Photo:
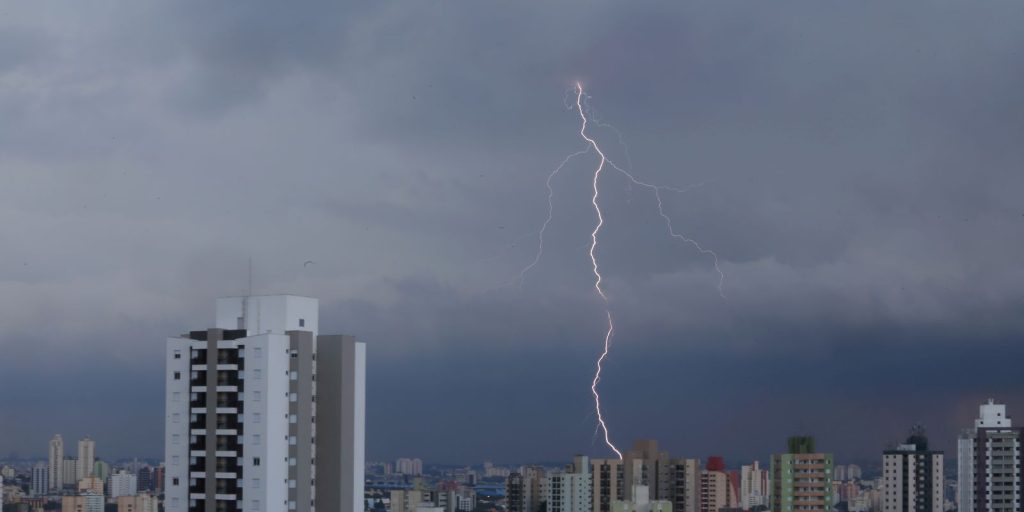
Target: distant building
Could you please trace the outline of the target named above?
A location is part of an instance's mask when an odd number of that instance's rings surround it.
[[[399,474],[413,476],[421,476],[423,473],[423,463],[421,459],[417,458],[413,459],[405,458],[398,458],[395,464],[395,472]]]
[[[564,471],[546,475],[543,488],[543,500],[546,504],[546,512],[593,512],[592,478],[590,460],[585,456],[576,456],[572,464],[568,465]]]
[[[97,494],[90,493],[71,496],[62,496],[61,512],[104,512],[104,505],[105,501],[102,494]]]
[[[718,512],[724,508],[736,508],[738,500],[729,475],[726,471],[723,457],[713,456],[708,459],[707,465],[700,475],[699,512]]]
[[[139,491],[154,491],[153,471],[149,466],[142,466],[137,472],[137,487]]]
[[[80,480],[94,475],[95,449],[95,442],[87,437],[78,442],[78,455],[76,469],[76,480]]]
[[[651,500],[664,500],[672,502],[674,512],[698,512],[699,490],[699,461],[692,459],[671,459],[667,451],[659,451],[657,442],[653,440],[641,440],[634,443],[633,448],[625,452],[622,459],[592,459],[593,506],[594,512],[611,512],[611,506],[614,501],[631,501],[633,489],[629,482],[634,482],[634,474],[638,479],[638,485],[646,486]]]
[[[92,477],[87,477],[80,480],[77,485],[77,490],[79,494],[90,493],[104,495],[104,482],[97,477],[91,476]]]
[[[754,461],[752,465],[745,465],[741,466],[740,475],[740,499],[739,506],[746,510],[760,506],[769,507],[769,496],[770,482],[768,470],[760,468],[758,461]]]
[[[847,467],[844,465],[836,465],[834,469],[834,481],[843,481],[847,480]]]
[[[30,484],[30,495],[34,497],[43,496],[47,495],[49,492],[49,481],[48,477],[49,471],[47,464],[40,462],[35,465],[32,470]]]
[[[612,503],[612,512],[672,512],[672,502],[667,500],[651,500],[649,488],[643,485],[633,484],[631,494],[633,497],[630,501],[621,500],[617,500]]]
[[[58,491],[62,490],[64,483],[64,464],[65,454],[63,442],[61,435],[57,434],[49,441],[48,462],[48,480],[49,490]]]
[[[813,437],[791,437],[788,442],[788,453],[773,455],[770,470],[772,482],[771,501],[771,512],[831,512],[833,502],[832,489],[832,480],[833,458],[832,454],[816,452]]]
[[[138,494],[137,477],[124,469],[110,476],[109,497],[114,498],[125,496],[134,496]]]
[[[1022,428],[1012,426],[1012,420],[1007,414],[1005,405],[996,403],[991,399],[979,407],[979,417],[972,428],[962,433],[958,440],[958,479],[957,496],[959,512],[1021,512],[1022,488],[1024,477],[1021,467],[1022,451]]]
[[[849,480],[858,480],[862,479],[862,472],[861,467],[855,464],[851,464],[847,466],[847,475],[846,475]]]
[[[79,480],[77,477],[77,459],[71,458],[65,458],[62,464],[63,472],[62,481],[64,487],[72,487],[76,486]]]
[[[923,429],[915,428],[906,442],[891,450],[883,451],[883,512],[943,512],[943,453],[939,451],[930,451]]]
[[[120,496],[116,498],[117,512],[159,512],[158,499],[154,496],[148,493],[142,493],[132,496]]]
[[[93,465],[93,475],[99,478],[104,481],[107,481],[111,475],[111,469],[110,465],[106,462],[102,460],[96,460]]]

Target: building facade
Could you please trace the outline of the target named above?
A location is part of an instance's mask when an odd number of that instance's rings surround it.
[[[53,491],[59,491],[63,488],[64,482],[64,462],[65,454],[63,440],[61,435],[57,434],[49,441],[48,460],[48,466],[49,470],[48,479],[49,489]]]
[[[1021,512],[1022,486],[1022,428],[1013,426],[1011,418],[1007,415],[1006,406],[990,399],[981,406],[974,427],[964,432],[958,439],[958,480],[957,495],[959,512]]]
[[[76,461],[76,480],[80,480],[94,475],[95,451],[95,442],[87,437],[78,442],[78,457]]]
[[[771,511],[776,512],[829,512],[833,506],[832,483],[833,454],[816,452],[814,439],[810,437],[794,437],[789,439],[787,453],[773,455],[770,470],[772,480],[771,497]]]
[[[35,465],[32,470],[30,482],[30,495],[34,497],[43,496],[47,495],[49,491],[49,469],[47,464],[40,462]]]
[[[898,446],[894,449],[883,451],[883,473],[882,498],[883,512],[943,512],[943,453],[939,451],[929,451],[927,438],[922,429],[915,429],[905,443]]]
[[[576,456],[572,464],[568,465],[563,472],[550,474],[545,477],[543,488],[543,500],[546,505],[546,512],[593,512],[593,495],[591,465],[587,456]]]
[[[741,466],[740,475],[740,485],[739,506],[746,510],[760,506],[769,506],[770,486],[769,472],[761,468],[758,461],[754,461],[751,465],[745,465]]]
[[[137,477],[124,469],[110,476],[109,483],[109,495],[112,499],[124,496],[135,496],[138,492],[138,486]]]
[[[365,345],[352,337],[318,335],[318,300],[290,295],[218,298],[215,327],[166,340],[165,511],[174,512],[348,511],[363,510],[365,415]]]

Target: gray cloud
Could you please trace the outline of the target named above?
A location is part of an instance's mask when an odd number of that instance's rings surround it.
[[[1022,386],[986,370],[989,359],[1009,360],[1021,331],[1024,176],[1019,172],[1024,121],[1021,10],[1014,2],[877,5],[795,2],[778,5],[565,2],[556,5],[307,3],[300,8],[268,2],[213,6],[187,1],[123,7],[112,1],[87,9],[71,4],[45,11],[33,3],[11,4],[0,23],[0,212],[7,221],[0,228],[1,383],[14,389],[32,367],[49,376],[39,395],[54,410],[78,411],[91,401],[68,391],[86,363],[96,370],[95,393],[111,393],[122,374],[154,399],[132,419],[159,422],[159,344],[163,337],[208,323],[213,297],[244,292],[246,259],[255,258],[257,291],[320,296],[329,328],[371,340],[371,457],[417,452],[436,460],[559,458],[589,442],[587,378],[602,324],[584,248],[594,220],[588,190],[594,155],[575,159],[555,180],[556,207],[543,258],[521,289],[510,283],[534,256],[537,229],[546,214],[545,177],[565,155],[583,147],[562,96],[577,78],[584,81],[601,118],[621,130],[635,174],[646,180],[676,187],[705,183],[684,194],[666,194],[665,206],[678,228],[716,250],[728,275],[722,300],[709,259],[667,236],[648,193],[610,172],[601,184],[608,221],[599,251],[619,325],[607,386],[614,424],[627,436],[656,434],[681,451],[713,446],[730,455],[754,457],[794,428],[818,432],[847,457],[869,457],[909,422],[922,417],[948,438],[987,390],[1021,406]],[[108,435],[114,453],[156,453],[160,441],[112,434],[128,413],[110,409],[89,420],[93,436]],[[48,434],[5,416],[0,447],[42,446]],[[832,412],[794,422],[762,408],[777,398],[779,409],[796,415],[807,400]],[[417,409],[423,395],[452,398],[464,418]],[[3,404],[17,415],[43,414],[57,430],[62,421],[13,395]],[[593,127],[614,160],[628,162],[614,130]],[[800,394],[804,371],[821,383],[812,394]]]

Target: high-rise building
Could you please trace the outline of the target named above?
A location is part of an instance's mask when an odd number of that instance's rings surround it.
[[[111,469],[110,465],[106,462],[102,460],[96,460],[93,465],[93,475],[99,478],[105,482],[111,475]]]
[[[139,491],[154,491],[153,481],[154,483],[153,474],[153,470],[147,466],[142,466],[137,473],[137,487]]]
[[[512,472],[506,480],[506,495],[508,512],[541,512],[542,493],[545,473],[544,468],[537,466],[524,466],[520,471]]]
[[[117,512],[158,512],[158,504],[159,502],[157,498],[148,493],[141,493],[133,496],[121,496],[116,499]]]
[[[104,506],[105,500],[102,494],[87,493],[84,494],[62,497],[62,503],[61,512],[104,512]]]
[[[594,499],[593,508],[595,512],[611,512],[612,502],[617,501],[629,502],[632,498],[633,486],[629,484],[637,475],[640,485],[647,487],[649,500],[658,501],[671,501],[674,512],[698,512],[700,463],[695,459],[670,459],[668,452],[658,451],[657,442],[652,440],[640,440],[635,443],[632,449],[625,452],[622,459],[595,459],[591,460]]]
[[[290,295],[218,298],[215,327],[166,340],[165,511],[172,512],[354,511],[364,509],[365,344],[349,336],[318,335],[318,300]]]
[[[943,512],[943,452],[929,450],[927,437],[921,427],[915,427],[907,441],[894,449],[883,451],[883,512]]]
[[[40,462],[35,465],[32,470],[30,484],[30,495],[34,497],[44,496],[48,494],[49,488],[49,481],[48,476],[49,470],[47,464]]]
[[[138,492],[138,486],[137,477],[124,469],[110,476],[109,483],[109,497],[114,498],[125,496],[135,496]]]
[[[612,503],[612,512],[672,512],[672,502],[667,500],[650,500],[650,489],[646,486],[634,483],[630,493],[633,499],[627,500],[617,500]],[[635,479],[639,480],[639,475],[634,475]]]
[[[982,404],[979,409],[979,417],[975,421],[974,427],[962,433],[958,440],[958,512],[1021,512],[1022,488],[1024,481],[1021,467],[1022,451],[1022,427],[1013,427],[1011,418],[1007,415],[1006,406],[989,399],[986,404]]]
[[[72,487],[76,486],[79,480],[77,478],[77,459],[71,458],[65,458],[63,461],[63,485],[66,487]]]
[[[672,503],[672,510],[676,512],[698,512],[700,497],[700,462],[696,459],[671,459],[670,464],[670,471],[671,479],[670,484],[671,492],[669,499]]]
[[[580,455],[575,457],[573,463],[568,465],[564,471],[546,475],[543,487],[543,500],[546,504],[546,512],[593,512],[592,480],[591,465],[588,457]]]
[[[853,464],[847,465],[847,473],[846,475],[849,480],[860,480],[862,477],[862,471],[859,465]]]
[[[834,468],[834,481],[847,481],[847,467],[844,465],[836,465]]]
[[[733,485],[729,474],[726,470],[724,460],[718,456],[708,457],[708,462],[700,474],[699,503],[699,512],[718,512],[723,508],[736,508],[738,499],[736,491]]]
[[[770,487],[769,480],[769,471],[760,468],[758,461],[754,461],[751,465],[745,465],[741,466],[740,475],[740,501],[739,506],[746,510],[759,506],[769,506],[769,491]]]
[[[93,476],[95,457],[95,442],[87,437],[78,442],[78,455],[76,469],[76,480],[80,480],[88,477]]]
[[[64,483],[64,462],[65,454],[63,441],[61,435],[57,434],[49,441],[48,462],[49,473],[48,477],[49,490],[59,491],[62,490]]]
[[[773,455],[770,470],[772,480],[771,501],[771,512],[792,512],[796,511],[819,512],[829,512],[833,506],[832,483],[833,454],[816,452],[813,437],[793,437],[789,439],[787,453]]]
[[[615,458],[606,459],[591,459],[592,489],[593,499],[592,508],[594,512],[611,512],[612,502],[625,500],[625,485],[623,466],[623,460]]]

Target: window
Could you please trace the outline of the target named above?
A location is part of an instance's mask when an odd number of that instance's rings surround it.
[[[176,380],[180,380],[181,378],[181,372],[177,371],[176,370],[173,374],[173,379]]]
[[[305,320],[300,318],[299,321],[299,325],[300,327],[304,327],[305,325]]]
[[[181,350],[179,349],[175,349],[173,352],[173,358],[176,359],[181,359]]]
[[[253,466],[260,466],[260,462],[261,462],[259,457],[254,457],[253,460]]]
[[[172,485],[176,486],[179,485],[179,478],[175,477],[173,478],[172,479]]]
[[[173,434],[172,437],[172,444],[176,444],[174,445],[180,444],[180,435],[178,434]]]

